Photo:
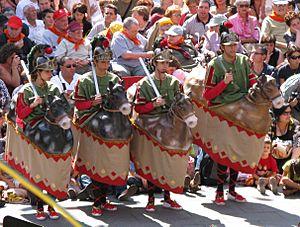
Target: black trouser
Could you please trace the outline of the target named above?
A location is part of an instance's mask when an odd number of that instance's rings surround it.
[[[229,168],[220,164],[218,164],[217,169],[217,175],[218,179],[217,180],[217,192],[222,193],[223,193],[223,188],[225,180],[227,176],[227,169]],[[235,191],[235,187],[238,175],[238,172],[230,168],[230,175],[229,188],[229,192],[233,192]]]
[[[150,202],[154,202],[154,193],[156,189],[157,185],[156,187],[152,182],[148,181],[147,180],[148,186],[148,201]],[[164,190],[164,199],[165,201],[170,200],[170,192],[168,190]]]
[[[95,207],[100,207],[101,205],[106,203],[106,198],[108,189],[108,185],[94,180],[92,178],[92,191],[94,195],[95,199],[94,204]]]

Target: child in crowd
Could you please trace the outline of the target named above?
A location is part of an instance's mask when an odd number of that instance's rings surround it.
[[[296,159],[297,160],[292,159],[286,162],[283,167],[282,166],[284,172],[281,180],[281,184],[283,185],[283,194],[286,196],[292,195],[300,191],[300,158]]]
[[[254,180],[254,184],[257,185],[257,189],[262,193],[260,194],[265,194],[266,188],[270,188],[273,193],[276,194],[278,193],[278,187],[277,189],[278,182],[276,178],[277,172],[278,172],[278,168],[276,162],[276,161],[272,156],[270,152],[271,152],[271,141],[270,139],[267,135],[264,142],[264,150],[255,173],[252,175]]]

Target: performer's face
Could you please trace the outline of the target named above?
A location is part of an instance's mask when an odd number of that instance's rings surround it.
[[[230,58],[235,58],[236,56],[237,51],[238,47],[238,45],[236,44],[232,44],[230,45],[222,45],[222,47],[224,51],[224,55],[228,56]]]
[[[156,70],[160,73],[166,73],[168,69],[169,65],[169,62],[167,61],[163,61],[161,62],[156,62]]]
[[[50,81],[50,80],[52,76],[52,71],[50,70],[42,70],[42,72],[41,70],[39,74],[41,78],[43,81]]]
[[[107,71],[110,65],[110,61],[106,60],[99,60],[95,61],[95,63],[97,70],[101,72],[106,71]]]

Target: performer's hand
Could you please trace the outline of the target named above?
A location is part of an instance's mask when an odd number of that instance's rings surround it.
[[[34,101],[34,102],[30,104],[30,108],[32,108],[32,109],[39,105],[43,103],[43,98],[42,98],[38,96],[37,96]]]
[[[94,101],[92,102],[92,106],[94,106],[102,104],[102,99],[101,95],[96,95]]]
[[[162,106],[166,104],[165,99],[161,98],[163,97],[158,97],[154,102],[153,104],[155,108],[156,107]]]
[[[233,77],[232,73],[225,73],[225,77],[224,80],[225,84],[228,84],[233,81]]]

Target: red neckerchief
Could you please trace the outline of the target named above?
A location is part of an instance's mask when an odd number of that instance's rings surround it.
[[[173,44],[170,44],[168,41],[168,46],[170,49],[174,49],[178,51],[187,59],[191,59],[191,55],[185,50],[180,46],[178,46],[184,43],[184,37],[181,37],[179,41],[177,43]]]
[[[52,26],[48,28],[49,30],[58,36],[57,43],[58,44],[60,43],[63,38],[65,38],[66,34],[67,33],[58,31],[56,27],[54,26]]]
[[[141,44],[141,42],[137,37],[133,38],[132,38],[124,31],[122,31],[123,34],[136,45],[137,45],[137,46]]]
[[[271,15],[269,17],[275,21],[278,22],[284,22],[285,20],[283,19],[285,18],[276,14],[275,14],[274,10]]]
[[[77,41],[76,41],[73,39],[68,35],[66,35],[65,38],[66,40],[70,41],[70,42],[75,44],[74,47],[74,48],[76,52],[79,48],[81,44],[82,46],[84,43],[84,39],[82,38],[81,40]]]
[[[113,35],[109,27],[107,30],[106,37],[110,40],[112,40],[112,37]]]
[[[6,29],[5,28],[4,32],[7,38],[7,43],[14,43],[19,41],[25,37],[26,36],[22,33],[21,33],[15,38],[10,37],[8,33],[8,30]]]

